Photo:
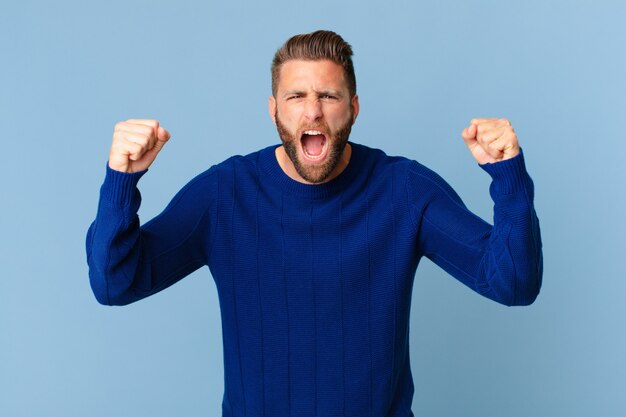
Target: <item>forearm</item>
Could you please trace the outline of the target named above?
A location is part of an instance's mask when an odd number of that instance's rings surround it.
[[[517,157],[507,161],[482,166],[492,177],[490,193],[494,203],[494,219],[493,234],[498,243],[492,245],[490,259],[485,260],[484,272],[494,293],[500,294],[501,302],[511,305],[527,305],[535,300],[540,290],[542,277],[542,244],[539,223],[534,207],[534,185],[526,170],[522,153]]]
[[[132,303],[127,293],[133,286],[135,282],[135,271],[139,256],[136,249],[138,241],[139,227],[137,212],[142,201],[136,184],[145,172],[126,174],[114,171],[107,166],[107,171],[104,182],[100,190],[100,196],[96,218],[88,230],[86,242],[87,259],[91,286],[96,298],[100,303],[108,305]]]

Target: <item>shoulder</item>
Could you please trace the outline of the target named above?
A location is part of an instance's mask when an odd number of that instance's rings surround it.
[[[353,144],[353,148],[357,154],[362,155],[361,158],[365,163],[371,167],[375,175],[392,175],[416,181],[438,182],[442,180],[440,176],[434,171],[416,160],[403,156],[394,156],[386,154],[383,150],[378,149],[359,144]]]
[[[245,155],[234,155],[215,165],[210,168],[202,174],[211,175],[216,175],[219,177],[231,175],[235,173],[246,173],[244,172],[256,173],[260,164],[261,164],[262,159],[267,158],[269,154],[273,155],[276,144]]]
[[[408,158],[404,156],[391,156],[379,149],[372,148],[362,145],[355,145],[357,152],[365,154],[370,162],[372,183],[379,183],[384,186],[392,181],[396,184],[402,184],[401,193],[412,202],[421,201],[431,201],[442,197],[456,201],[460,200],[457,194],[449,184],[437,173],[417,160]]]
[[[256,187],[259,181],[259,168],[262,163],[262,159],[272,152],[273,147],[268,147],[246,155],[234,155],[210,167],[193,178],[185,187],[185,189],[190,189],[196,193],[203,193],[207,199],[206,194],[210,194],[216,197],[232,195],[235,193],[235,189],[247,189],[251,187]]]

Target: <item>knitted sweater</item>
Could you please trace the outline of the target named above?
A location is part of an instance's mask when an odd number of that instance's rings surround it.
[[[336,179],[322,185],[306,185],[290,179],[277,164],[274,145],[247,156],[235,156],[205,171],[186,185],[160,215],[140,227],[137,211],[141,200],[136,185],[143,173],[126,174],[107,169],[96,218],[87,235],[87,253],[92,288],[99,303],[122,306],[160,291],[207,264],[216,283],[222,315],[225,382],[222,416],[272,417],[291,416],[353,416],[358,417],[409,416],[413,393],[408,344],[409,316],[413,279],[421,256],[429,258],[473,290],[504,305],[530,305],[540,291],[542,267],[541,243],[538,221],[533,208],[533,184],[526,171],[522,154],[500,163],[481,165],[493,177],[490,192],[494,202],[494,227],[469,212],[455,192],[438,175],[413,160],[387,156],[381,151],[354,144],[350,164]]]

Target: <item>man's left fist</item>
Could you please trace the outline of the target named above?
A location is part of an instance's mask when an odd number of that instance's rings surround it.
[[[472,119],[469,126],[463,130],[462,136],[466,144],[474,157],[479,164],[493,163],[512,158],[518,155],[520,150],[516,134],[510,122],[506,118],[492,119]]]

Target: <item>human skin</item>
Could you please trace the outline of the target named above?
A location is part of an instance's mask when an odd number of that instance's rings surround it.
[[[518,155],[520,151],[518,140],[515,132],[509,120],[504,118],[497,119],[492,118],[488,119],[471,119],[469,126],[462,131],[462,136],[471,153],[479,164],[493,163],[512,158]]]
[[[333,158],[332,151],[336,142],[341,141],[340,132],[354,123],[359,111],[358,95],[351,96],[344,75],[344,71],[341,66],[329,60],[290,60],[281,65],[276,94],[269,97],[268,108],[270,116],[279,129],[283,142],[289,140],[295,151],[295,163],[286,150],[285,146],[278,147],[275,152],[279,164],[285,173],[294,180],[304,183],[320,183],[332,180],[344,170],[349,163],[351,152],[350,144],[342,148],[340,157]],[[305,142],[301,139],[305,132],[317,131],[325,137],[320,155],[312,156],[305,152]],[[330,171],[326,176],[321,173]],[[300,175],[304,172],[309,175]],[[300,169],[299,173],[296,164]]]
[[[118,122],[115,126],[109,157],[109,167],[114,170],[129,173],[142,171],[147,169],[154,161],[156,157],[171,136],[167,130],[160,126],[158,120],[146,119],[129,119],[122,122]]]

